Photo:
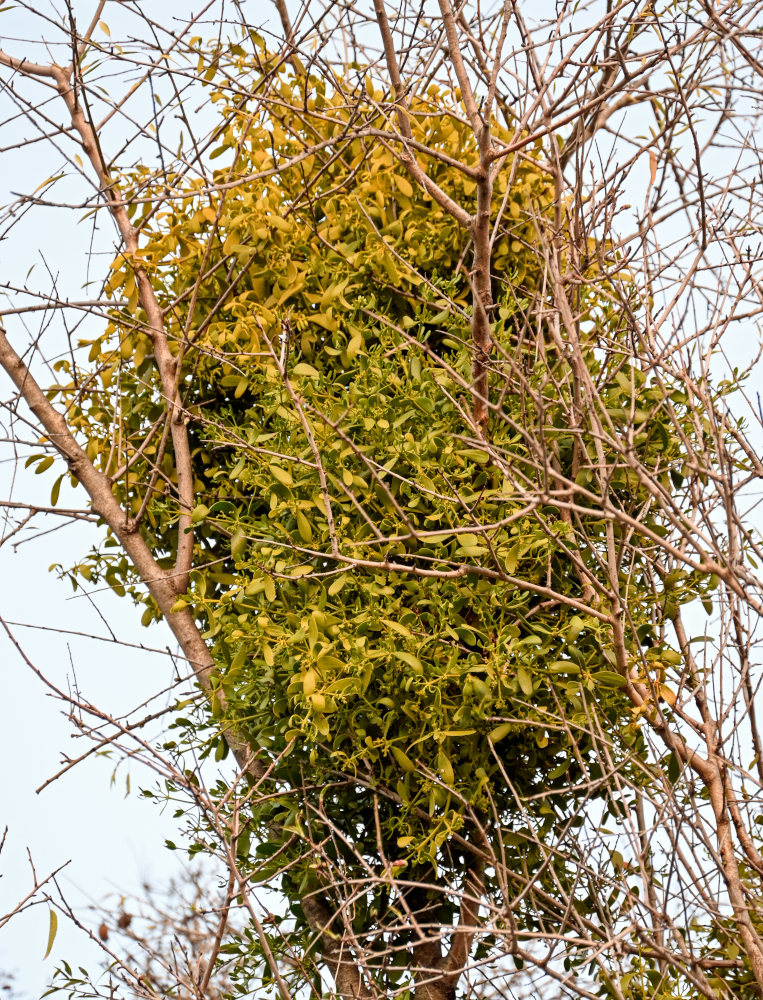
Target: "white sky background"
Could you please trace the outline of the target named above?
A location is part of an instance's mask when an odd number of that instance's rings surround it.
[[[151,777],[139,768],[120,766],[114,786],[110,787],[115,762],[102,757],[84,762],[36,796],[34,789],[58,770],[61,754],[79,755],[86,748],[63,713],[61,704],[49,698],[3,634],[0,638],[0,673],[4,695],[0,704],[0,758],[2,762],[0,824],[9,826],[8,840],[1,859],[0,912],[4,912],[32,886],[26,852],[28,847],[40,876],[70,860],[60,879],[61,887],[73,903],[102,902],[109,893],[137,891],[142,881],[162,882],[176,869],[179,858],[162,847],[164,839],[175,834],[176,823],[136,794],[141,783],[151,785]],[[76,683],[89,700],[116,713],[134,706],[172,678],[166,657],[61,635],[14,629],[30,658],[52,681],[65,689]],[[17,554],[6,548],[0,549],[0,575],[3,581],[2,614],[10,619],[87,630],[102,634],[105,630],[94,610],[82,599],[71,601],[69,589],[45,571],[50,559],[74,560],[87,542],[87,533],[78,530],[58,533],[22,547]],[[10,922],[0,934],[0,969],[18,974],[18,984],[38,997],[59,958],[94,969],[96,949],[63,920],[50,959],[42,961],[48,933],[48,908],[38,907]],[[98,595],[98,603],[116,634],[140,639],[132,608],[112,595]],[[131,777],[132,795],[125,797],[127,772]]]
[[[0,630],[0,832],[8,824],[8,839],[0,861],[0,916],[31,886],[26,850],[30,850],[39,876],[70,860],[59,881],[72,902],[102,901],[109,893],[137,891],[142,881],[164,882],[178,869],[180,857],[162,847],[165,838],[176,839],[178,823],[136,793],[153,779],[134,766],[131,771],[132,795],[125,797],[126,766],[122,765],[111,788],[114,760],[90,758],[37,796],[33,790],[58,770],[62,752],[75,756],[84,749],[58,703],[50,698]],[[74,564],[99,533],[80,522],[14,548],[12,542],[0,547],[0,614],[9,621],[44,625],[53,631],[13,628],[33,664],[64,689],[76,683],[86,699],[117,714],[141,703],[173,679],[170,657],[56,633],[56,627],[106,636],[107,629],[91,602],[47,570],[50,563]],[[103,212],[93,246],[100,255],[91,264],[92,289],[83,289],[93,228],[82,212],[60,209],[33,210],[14,229],[11,238],[0,244],[0,279],[22,286],[33,263],[30,285],[49,292],[53,280],[44,275],[47,266],[64,298],[89,298],[97,295],[98,281],[112,257],[114,231]],[[16,972],[18,986],[31,996],[39,996],[60,959],[95,970],[100,953],[63,920],[50,958],[43,962],[48,930],[48,908],[40,906],[0,930],[0,972]],[[11,122],[0,129],[0,206],[12,200],[12,192],[30,192],[61,167],[62,159],[45,141],[9,152],[3,150],[30,133],[30,127]],[[170,636],[163,626],[141,629],[138,611],[126,600],[100,589],[93,599],[117,637],[162,648]],[[36,477],[28,471],[12,484],[12,452],[0,441],[0,496],[48,503],[55,471]],[[41,21],[22,10],[0,11],[1,46],[12,54],[45,57],[22,40],[40,38]],[[189,7],[178,0],[150,0],[139,4],[142,14],[155,10],[159,21],[188,20]],[[14,344],[28,343],[28,331],[39,331],[43,313],[26,318],[8,317],[4,323]],[[119,39],[129,6],[111,1],[103,14],[114,40]],[[56,187],[56,198],[82,201],[93,193],[81,177]],[[733,363],[746,363],[757,349],[760,334],[753,329],[732,344],[739,353]],[[253,25],[265,20],[271,11],[267,0],[244,0],[240,5]],[[81,27],[89,21],[95,1],[78,0],[73,6]],[[45,335],[49,353],[57,338],[65,345],[59,316]],[[119,147],[119,126],[116,121],[104,144],[107,159]],[[83,504],[82,492],[61,492],[60,506]],[[553,0],[541,0],[535,12],[553,14]],[[10,396],[9,382],[0,375],[0,399]],[[77,336],[93,336],[100,331],[92,321]],[[151,166],[156,163],[156,148],[142,147]],[[0,296],[0,310],[22,304]],[[12,109],[0,102],[0,121],[5,121]],[[642,180],[645,194],[649,169],[645,161]],[[74,147],[62,140],[60,149],[74,154]],[[205,37],[213,32],[201,25],[197,33]],[[138,154],[137,146],[126,158],[132,162]]]

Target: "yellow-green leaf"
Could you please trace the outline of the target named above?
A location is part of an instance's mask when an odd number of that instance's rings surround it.
[[[326,711],[327,703],[325,696],[318,693],[311,693],[308,697],[314,711],[322,713]]]
[[[303,691],[305,695],[310,695],[314,693],[317,685],[318,675],[314,669],[310,668],[303,677]]]
[[[617,672],[609,670],[601,670],[592,674],[592,678],[597,685],[606,688],[618,689],[625,686],[626,682],[625,678]]]
[[[328,596],[335,596],[343,587],[347,581],[347,577],[345,574],[341,574],[332,582],[328,589]]]
[[[416,673],[421,674],[423,673],[423,667],[421,661],[414,655],[406,651],[396,650],[393,654],[399,659],[412,667]]]
[[[385,625],[391,630],[407,638],[411,638],[414,636],[407,627],[396,621],[388,619],[381,619],[382,623]]]
[[[328,672],[343,668],[344,664],[342,660],[330,654],[324,654],[318,658],[317,663],[320,670]]]
[[[65,473],[60,476],[56,480],[51,491],[51,505],[56,506],[59,499],[61,484],[63,479],[66,474]]]
[[[237,531],[231,539],[230,547],[233,558],[237,560],[241,559],[246,551],[247,545],[247,537],[243,531]]]
[[[303,541],[309,543],[312,539],[312,529],[310,523],[302,511],[298,510],[296,514],[296,518],[298,531]]]
[[[362,334],[358,333],[350,339],[347,349],[347,356],[350,360],[359,354],[362,349],[364,341]]]
[[[315,379],[319,378],[320,374],[313,366],[305,362],[300,362],[294,366],[291,373],[294,375],[306,377]]]
[[[517,671],[517,676],[522,692],[528,697],[533,694],[533,681],[530,672],[524,667],[520,666]]]
[[[47,959],[52,949],[57,932],[57,915],[55,910],[52,907],[49,912],[49,930],[46,950],[42,960]]]
[[[453,785],[455,776],[452,764],[448,756],[442,748],[438,752],[437,766],[441,777],[444,783],[449,786]]]
[[[292,225],[290,221],[277,215],[273,215],[268,218],[268,223],[282,232],[286,233],[290,233],[292,229]]]
[[[402,770],[409,773],[415,771],[415,765],[403,751],[393,745],[390,750],[395,759]]]
[[[302,564],[291,569],[289,575],[293,579],[297,579],[301,577],[309,575],[313,571],[313,567],[309,564]]]
[[[512,726],[510,723],[504,723],[494,728],[489,734],[489,737],[493,744],[497,743],[508,735],[511,730]]]
[[[269,467],[272,474],[277,481],[286,486],[290,486],[293,485],[293,478],[288,470],[283,469],[279,466],[272,463]]]
[[[394,179],[397,187],[401,194],[410,199],[413,195],[413,189],[411,184],[407,178],[399,174],[395,174]]]

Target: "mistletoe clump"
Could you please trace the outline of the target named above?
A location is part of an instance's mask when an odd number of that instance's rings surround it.
[[[568,824],[603,772],[593,733],[609,733],[611,760],[633,784],[647,783],[639,723],[671,703],[665,672],[680,659],[667,637],[678,606],[707,594],[713,579],[663,565],[656,554],[672,526],[654,490],[679,498],[695,473],[685,466],[686,443],[704,436],[681,386],[658,379],[639,364],[632,312],[617,303],[625,282],[607,248],[594,247],[576,291],[574,334],[545,320],[552,294],[543,277],[549,250],[563,243],[567,223],[538,144],[509,159],[495,177],[493,206],[491,408],[484,434],[469,417],[472,379],[470,233],[419,185],[382,134],[387,126],[373,82],[321,78],[269,59],[263,50],[244,100],[213,94],[221,109],[215,185],[210,188],[180,176],[161,182],[175,187],[174,207],[151,216],[152,176],[132,177],[145,238],[140,257],[167,315],[194,452],[197,501],[192,517],[196,549],[190,589],[178,599],[202,623],[216,661],[210,710],[215,734],[206,749],[226,756],[226,733],[235,731],[276,764],[274,792],[253,805],[242,863],[253,838],[275,855],[298,919],[306,891],[321,881],[303,846],[326,837],[325,853],[347,878],[363,878],[368,863],[405,865],[413,880],[434,869],[459,877],[468,845],[495,836],[507,858],[570,885],[576,874],[568,858],[544,866],[522,838],[530,817],[540,835]],[[153,548],[171,565],[179,542],[171,439],[161,431],[162,395],[144,333],[132,258],[119,257],[114,263],[108,289],[126,302],[89,352],[103,387],[72,407],[73,421],[87,431],[92,456],[109,472],[116,385],[131,474],[116,486]],[[434,86],[409,108],[413,139],[437,188],[475,212],[477,146],[455,95]],[[80,568],[145,601],[144,621],[159,616],[155,603],[135,588],[128,562],[105,547]],[[380,919],[378,906],[367,900],[354,916],[358,934]],[[486,871],[485,892],[500,893],[497,875]],[[636,708],[627,690],[636,683],[645,694]],[[258,84],[267,75],[269,99],[257,100]],[[613,586],[626,601],[613,607]],[[511,137],[495,125],[496,142]]]

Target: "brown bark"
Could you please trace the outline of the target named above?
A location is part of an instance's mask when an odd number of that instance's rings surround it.
[[[374,995],[367,984],[360,964],[348,940],[349,936],[343,922],[332,913],[329,907],[321,897],[323,890],[317,888],[302,898],[300,902],[309,926],[316,937],[318,947],[335,981],[337,993],[342,1000],[370,1000]]]
[[[8,341],[4,331],[0,327],[0,365],[9,375],[21,396],[39,422],[49,440],[66,462],[69,469],[85,489],[91,500],[92,509],[111,529],[154,599],[193,670],[202,690],[208,695],[212,695],[211,676],[215,664],[189,607],[172,611],[180,593],[174,572],[161,569],[136,525],[132,522],[112,492],[112,481],[95,467],[69,430],[65,418],[50,403],[21,358]],[[256,760],[246,742],[233,732],[227,731],[226,739],[240,767],[257,779],[265,773],[262,764]]]
[[[481,167],[477,188],[477,211],[472,224],[472,237],[474,245],[472,280],[472,345],[473,351],[472,374],[473,415],[475,424],[483,433],[489,418],[489,387],[488,383],[489,363],[492,341],[490,312],[493,304],[491,282],[491,215],[493,182],[488,160],[491,146],[489,125],[483,123],[479,136]]]
[[[483,868],[485,862],[476,854],[470,854],[467,861],[462,890],[458,923],[452,932],[450,947],[444,954],[439,930],[434,937],[426,936],[422,927],[418,932],[424,936],[414,947],[415,995],[416,1000],[455,1000],[458,983],[468,963],[471,948],[478,925],[480,901],[484,890]],[[426,927],[429,922],[424,913],[420,913],[418,922]]]

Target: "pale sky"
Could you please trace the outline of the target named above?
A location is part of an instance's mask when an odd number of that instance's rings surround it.
[[[143,880],[164,882],[177,869],[179,857],[162,846],[165,839],[176,836],[176,823],[149,801],[140,799],[138,789],[152,786],[153,778],[136,766],[120,766],[111,785],[116,761],[102,757],[83,762],[38,795],[33,790],[58,771],[62,752],[76,757],[87,748],[65,716],[63,705],[49,696],[4,635],[0,635],[0,673],[4,695],[0,701],[1,825],[10,827],[0,863],[0,915],[30,889],[31,881],[26,851],[28,847],[39,876],[69,861],[60,878],[60,886],[73,903],[100,902],[115,892],[135,892]],[[137,704],[173,677],[168,657],[54,633],[13,628],[29,657],[53,682],[65,689],[75,684],[90,701],[116,712]],[[8,545],[0,549],[1,613],[7,620],[83,629],[101,635],[107,631],[86,599],[72,597],[71,588],[46,571],[51,560],[74,560],[87,540],[85,531],[56,533],[21,547],[17,554]],[[62,921],[50,958],[42,962],[48,935],[48,908],[38,907],[10,922],[0,933],[0,969],[17,973],[18,984],[33,996],[39,996],[60,959],[95,970],[96,952],[79,931]],[[165,628],[143,631],[131,606],[110,594],[98,594],[98,604],[116,633],[136,641],[166,641]],[[132,792],[125,796],[128,769]]]

